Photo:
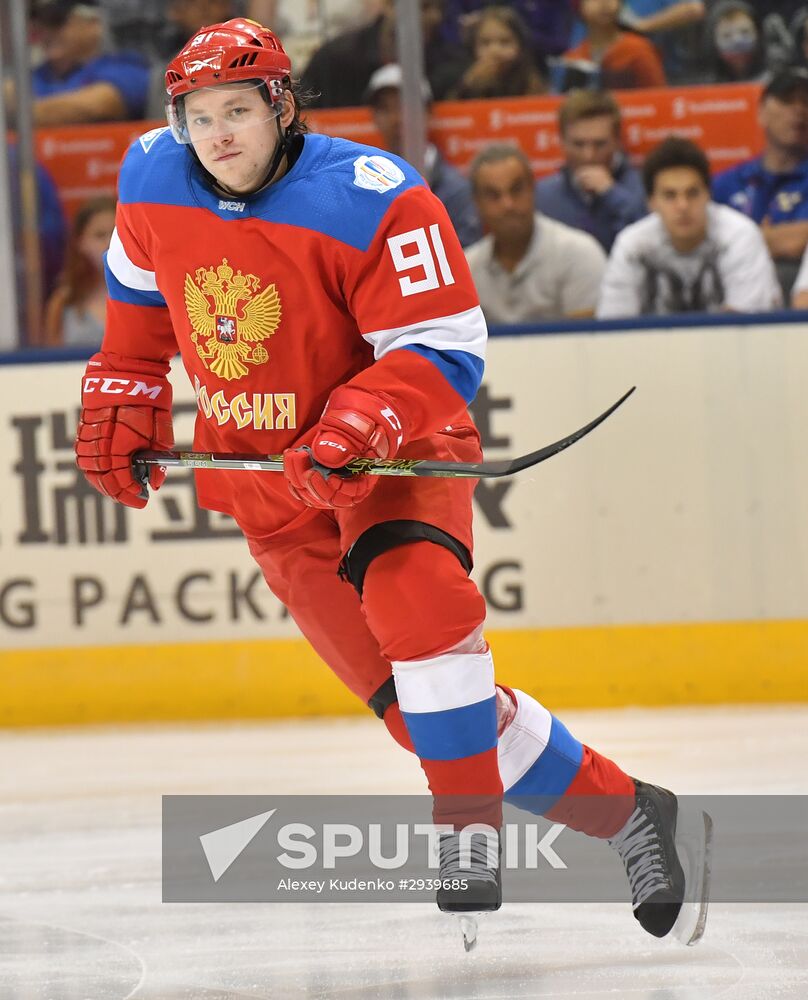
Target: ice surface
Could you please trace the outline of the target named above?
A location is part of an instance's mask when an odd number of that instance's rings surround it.
[[[160,899],[160,796],[167,793],[411,793],[425,790],[418,762],[396,747],[375,719],[326,722],[0,732],[0,1000],[236,1000],[264,998],[335,1000],[403,1000],[545,998],[576,1000],[806,1000],[808,996],[808,905],[713,905],[704,940],[693,949],[644,936],[626,905],[507,905],[481,922],[479,945],[466,955],[455,920],[421,904],[166,905]],[[808,707],[634,710],[561,713],[574,734],[617,760],[630,772],[683,792],[805,793],[808,750]]]

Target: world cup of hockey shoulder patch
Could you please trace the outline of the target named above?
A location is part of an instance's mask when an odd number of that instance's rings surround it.
[[[161,127],[150,130],[138,138],[145,153],[148,153],[155,141],[163,134],[168,131],[168,127]]]
[[[363,155],[354,160],[355,178],[354,183],[361,188],[384,193],[397,187],[406,179],[402,170],[391,160],[383,156],[376,155],[370,156]]]

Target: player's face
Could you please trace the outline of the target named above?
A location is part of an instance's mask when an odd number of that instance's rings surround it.
[[[386,88],[378,93],[375,97],[372,111],[374,122],[382,136],[385,149],[400,155],[402,142],[401,99],[400,91],[395,88]]]
[[[262,96],[259,88],[231,84],[197,90],[187,95],[184,106],[189,136],[201,163],[225,189],[236,194],[248,194],[258,189],[264,180],[278,143],[278,132],[275,118]],[[281,116],[281,124],[286,128],[294,116],[294,98],[288,93]]]
[[[482,165],[476,174],[474,196],[482,223],[499,240],[523,240],[532,234],[534,218],[534,186],[533,179],[520,159],[515,157]]]
[[[808,148],[808,91],[799,86],[793,93],[782,98],[771,96],[764,99],[760,108],[760,119],[768,144],[781,148],[801,150]]]
[[[658,172],[655,180],[653,193],[649,201],[650,208],[659,214],[668,233],[677,249],[694,249],[706,237],[707,221],[707,208],[710,198],[710,191],[697,171],[689,167],[672,167]]]
[[[573,172],[581,167],[597,165],[611,168],[615,156],[619,147],[619,137],[614,119],[608,115],[579,120],[568,125],[561,139],[567,165]]]

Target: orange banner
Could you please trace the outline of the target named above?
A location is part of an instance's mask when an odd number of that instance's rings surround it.
[[[759,154],[764,140],[756,117],[760,86],[753,84],[614,92],[623,112],[625,146],[636,161],[672,132],[692,139],[706,151],[715,172]],[[552,96],[480,101],[446,102],[433,106],[430,136],[448,159],[464,170],[479,149],[492,141],[517,142],[529,156],[537,178],[557,170],[562,161],[556,119],[562,97]],[[60,191],[67,212],[71,217],[82,202],[97,195],[114,193],[118,164],[133,138],[161,122],[129,122],[37,130],[36,137],[37,156],[50,172]],[[382,141],[366,108],[311,110],[307,117],[313,130],[375,145]]]

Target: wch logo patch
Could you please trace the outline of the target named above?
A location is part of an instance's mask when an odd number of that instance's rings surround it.
[[[386,157],[377,155],[369,156],[362,155],[354,161],[355,177],[354,184],[364,189],[384,193],[397,187],[403,183],[405,176],[402,170],[392,161]]]

